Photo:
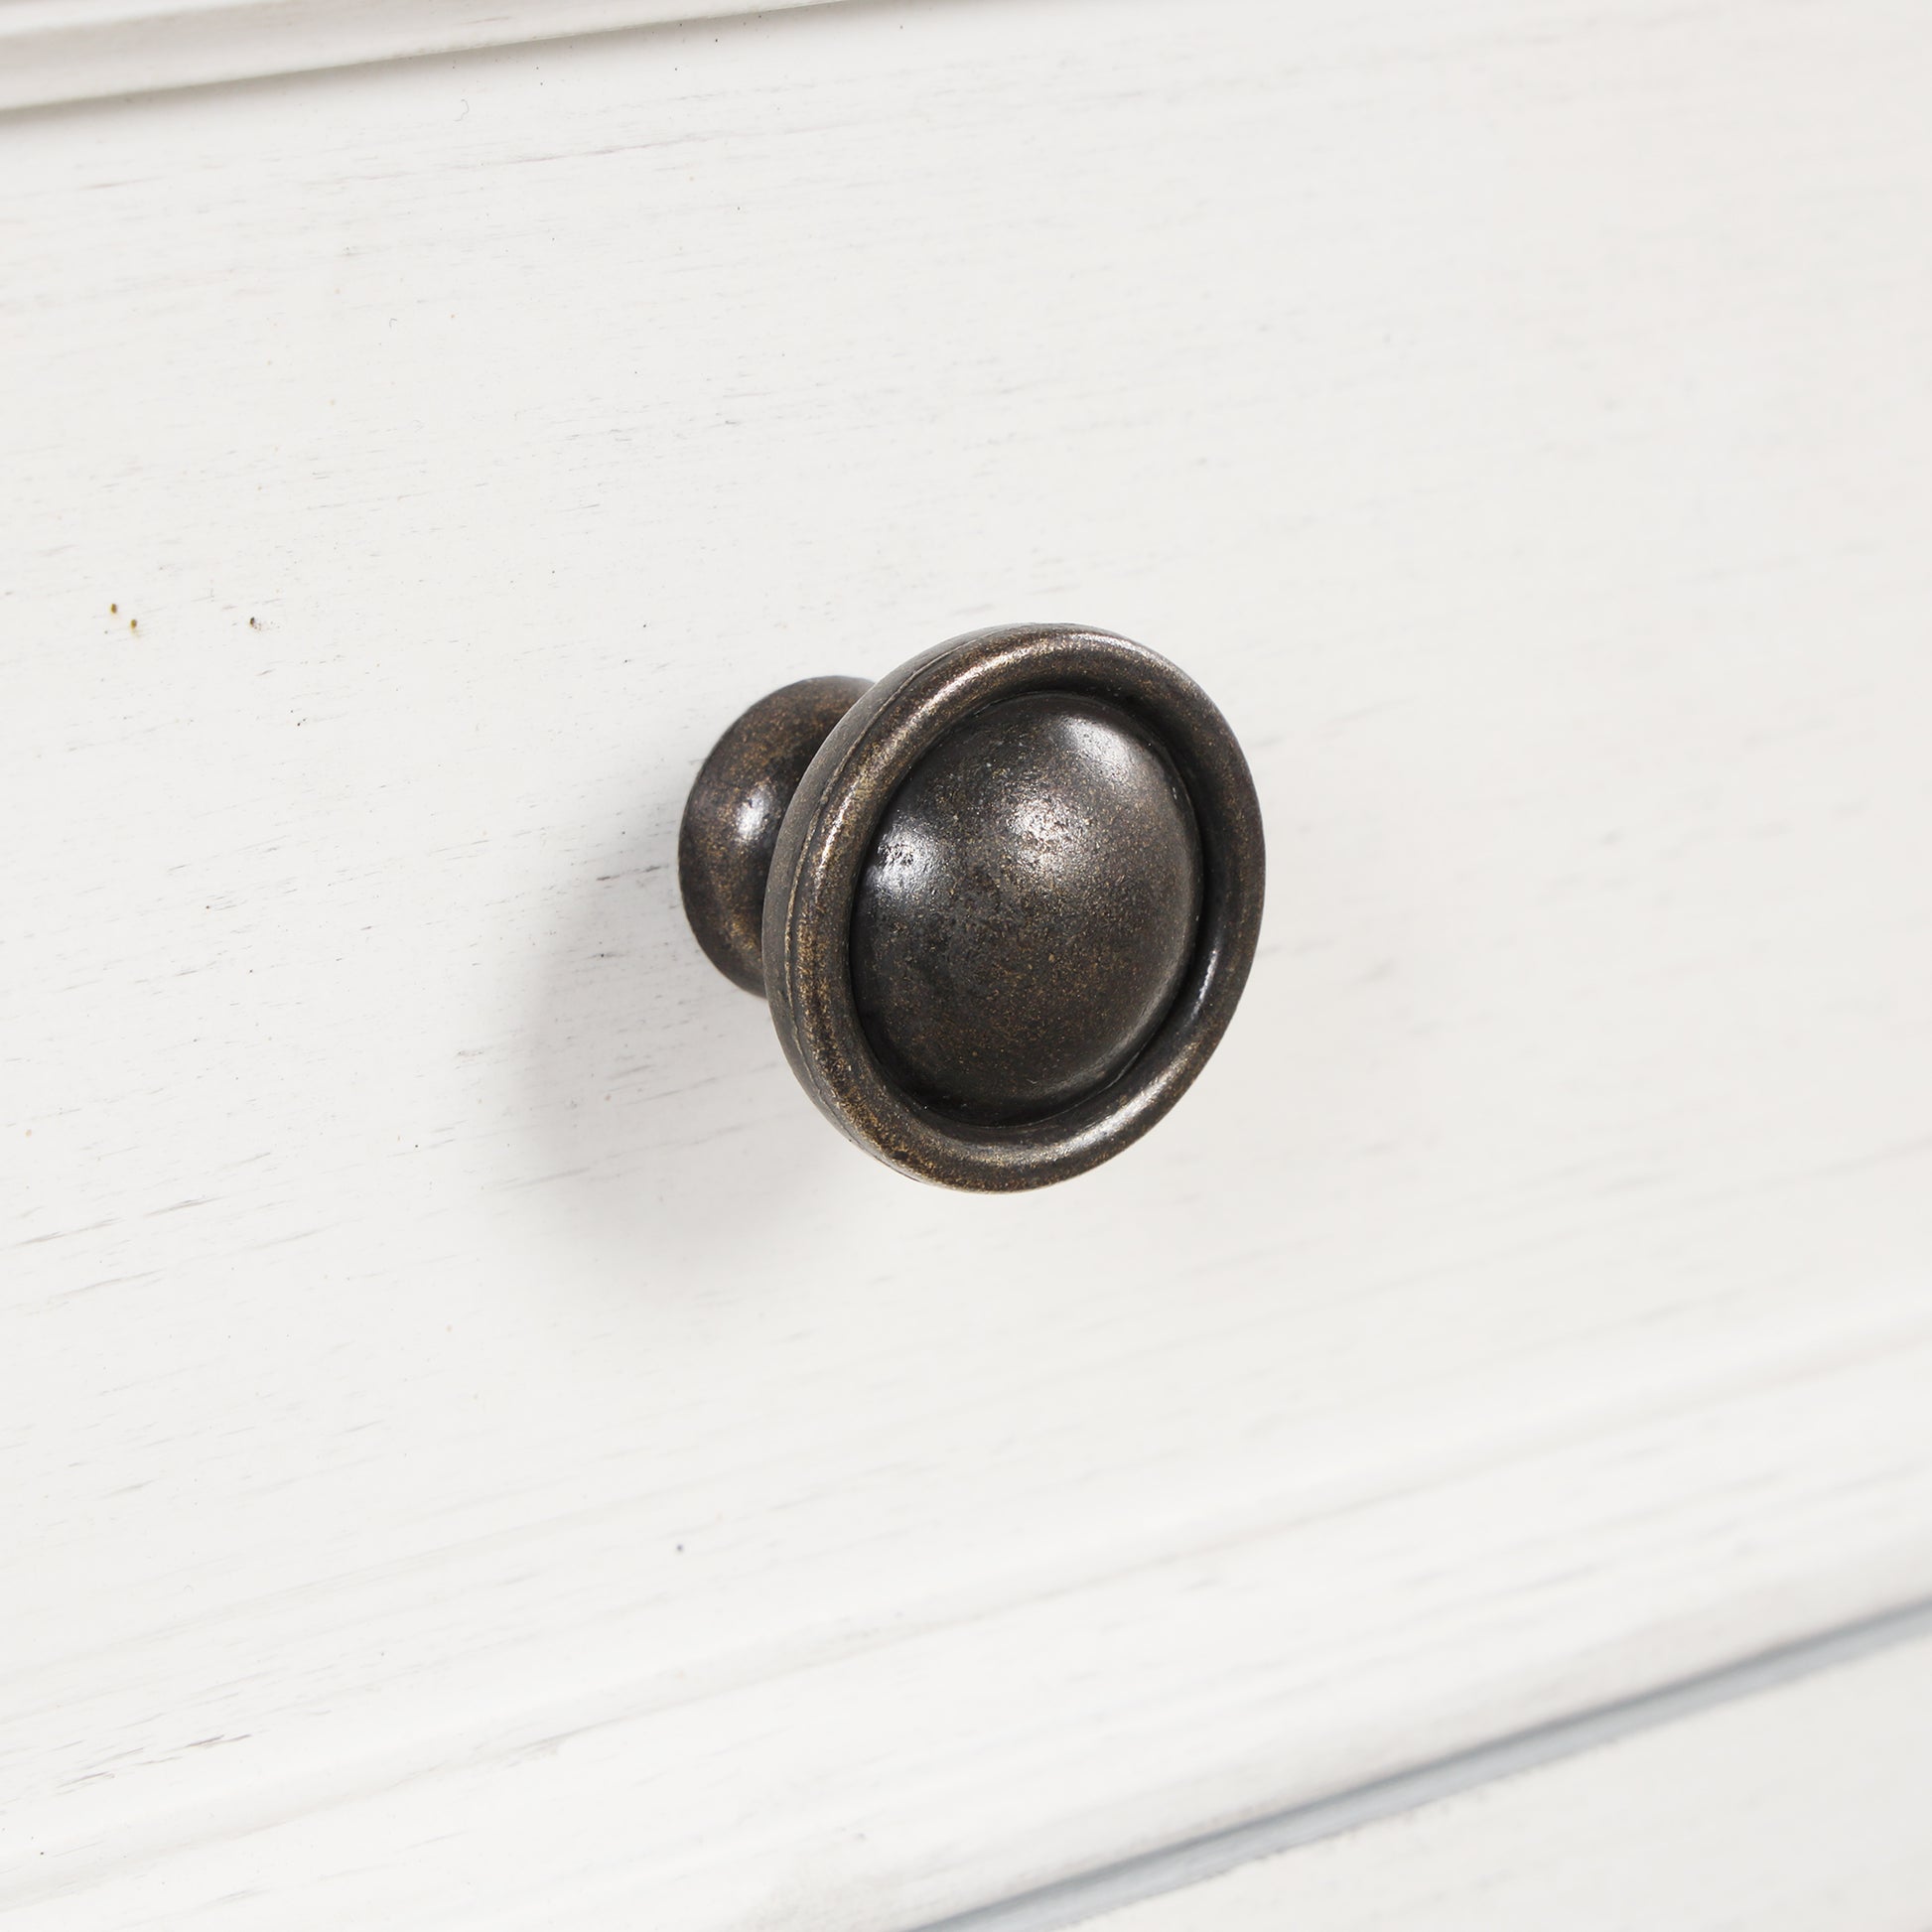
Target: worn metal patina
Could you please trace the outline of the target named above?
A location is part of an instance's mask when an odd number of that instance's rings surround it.
[[[1258,801],[1240,748],[1206,695],[1165,658],[1123,637],[1070,625],[1019,625],[970,633],[913,659],[875,684],[826,677],[789,686],[753,706],[714,748],[687,804],[679,850],[686,908],[705,952],[738,984],[766,994],[786,1056],[820,1108],[860,1145],[898,1170],[944,1185],[993,1190],[1038,1186],[1096,1166],[1145,1133],[1180,1096],[1218,1042],[1242,990],[1258,938],[1265,868]]]

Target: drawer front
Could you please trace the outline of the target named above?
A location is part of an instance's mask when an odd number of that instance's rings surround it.
[[[26,113],[0,121],[9,450],[4,496],[5,1289],[7,1898],[47,1928],[225,1911],[231,1923],[909,1927],[1356,1785],[1931,1592],[1932,690],[1925,21],[1877,4],[1754,14],[1460,0],[1452,8],[1048,3],[818,9]],[[1252,983],[1224,1046],[1173,1118],[1104,1170],[1026,1198],[970,1199],[907,1183],[837,1140],[786,1073],[766,1015],[698,953],[677,900],[675,825],[697,763],[738,710],[792,677],[882,671],[955,631],[1030,617],[1097,622],[1168,651],[1211,691],[1250,753],[1269,834],[1270,908]]]

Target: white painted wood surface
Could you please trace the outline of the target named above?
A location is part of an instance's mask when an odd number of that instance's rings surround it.
[[[1559,1925],[1567,1932],[1810,1932],[1854,1926],[1871,1932],[1924,1932],[1932,1903],[1932,1646],[1925,1641],[1536,1770],[1238,1870],[1212,1882],[1088,1921],[1094,1932],[1540,1932]]]
[[[836,8],[0,122],[3,391],[0,1035],[8,1229],[0,1381],[5,1567],[0,1897],[36,1930],[153,1923],[901,1928],[1348,1785],[1932,1590],[1932,730],[1928,17],[1917,7],[1089,6]],[[670,860],[682,791],[720,725],[786,677],[881,668],[960,627],[1025,615],[1098,621],[1167,648],[1213,691],[1252,751],[1271,830],[1271,920],[1251,994],[1215,1066],[1158,1135],[1095,1176],[1017,1202],[918,1190],[839,1144],[786,1076],[760,1010],[713,975],[682,929]]]

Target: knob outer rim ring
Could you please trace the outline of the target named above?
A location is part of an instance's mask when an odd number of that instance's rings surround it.
[[[1160,654],[1114,633],[1069,624],[1021,624],[965,633],[911,659],[874,684],[836,725],[804,772],[778,832],[764,901],[762,948],[767,1001],[781,1045],[801,1084],[840,1130],[891,1168],[936,1184],[978,1191],[1010,1191],[1045,1185],[1091,1170],[1142,1137],[1177,1102],[1221,1040],[1245,984],[1259,937],[1265,882],[1265,857],[1259,805],[1245,758],[1220,712],[1192,680]],[[860,879],[880,821],[899,783],[942,738],[985,706],[1010,697],[1051,691],[1075,692],[1120,706],[1158,736],[1188,791],[1201,841],[1203,868],[1201,919],[1189,966],[1155,1035],[1116,1080],[1043,1119],[1004,1127],[961,1123],[924,1106],[900,1089],[881,1067],[866,1037],[851,986],[850,927]]]

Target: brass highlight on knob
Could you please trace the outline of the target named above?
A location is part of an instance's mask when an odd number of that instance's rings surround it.
[[[1244,758],[1212,702],[1167,659],[1125,638],[1072,625],[1017,625],[970,633],[920,655],[871,686],[855,678],[806,679],[760,699],[724,734],[700,772],[684,812],[678,864],[687,914],[704,951],[735,984],[765,994],[787,1058],[818,1105],[850,1138],[898,1171],[953,1187],[1000,1191],[1047,1184],[1098,1165],[1145,1133],[1178,1098],[1220,1039],[1245,982],[1259,931],[1265,870],[1259,808]]]

